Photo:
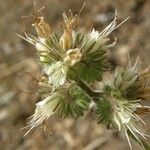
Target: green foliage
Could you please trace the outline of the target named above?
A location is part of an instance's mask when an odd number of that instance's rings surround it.
[[[73,32],[73,36],[74,34],[73,39],[72,47],[70,48],[74,49],[75,48],[80,47],[84,44],[85,38],[85,34],[78,32]]]
[[[74,85],[67,90],[68,91],[63,92],[63,99],[61,99],[59,106],[57,110],[57,114],[62,117],[68,117],[79,118],[77,117],[82,116],[84,115],[84,111],[88,109],[89,104],[90,100],[89,96],[79,87],[76,85]]]
[[[78,33],[77,32],[74,36],[74,43],[72,48],[75,48],[75,45],[81,49],[82,55],[83,53],[81,61],[71,68],[70,69],[68,73],[68,77],[72,79],[77,78],[78,78],[89,83],[92,82],[97,81],[101,81],[102,79],[102,73],[107,70],[109,65],[108,66],[107,58],[106,49],[102,47],[101,43],[97,42],[96,40],[92,41],[90,40],[90,36],[86,34]]]
[[[113,113],[111,104],[108,100],[104,99],[101,99],[97,104],[96,112],[98,119],[98,123],[104,123],[102,124],[106,125],[107,128],[110,128],[111,124],[112,114]]]
[[[61,60],[63,52],[60,47],[59,44],[59,38],[60,38],[58,34],[56,33],[54,33],[51,35],[50,36],[47,40],[46,38],[45,46],[49,49],[48,53],[53,56],[54,60],[57,61]]]
[[[123,133],[126,137],[131,148],[128,131],[132,133],[133,136],[142,147],[142,140],[138,137],[142,135],[145,139],[145,134],[141,130],[136,127],[136,122],[142,122],[135,112],[139,108],[141,108],[138,98],[139,93],[144,84],[140,79],[139,71],[138,58],[133,66],[132,65],[130,60],[126,68],[120,68],[116,69],[116,73],[111,77],[109,82],[103,82],[100,93],[93,91],[88,84],[97,81],[103,81],[103,73],[110,68],[108,61],[108,56],[107,49],[112,47],[116,44],[116,40],[112,43],[108,43],[110,33],[123,23],[117,25],[117,12],[116,10],[115,19],[101,32],[99,32],[94,29],[89,33],[81,33],[73,29],[73,25],[78,17],[76,16],[67,17],[65,13],[63,15],[64,19],[63,32],[59,34],[55,32],[51,33],[50,27],[45,21],[43,17],[39,17],[39,22],[35,24],[39,37],[37,38],[31,35],[26,35],[24,39],[35,46],[37,50],[37,55],[39,56],[39,60],[42,64],[43,73],[46,74],[46,82],[40,82],[39,91],[43,100],[37,103],[37,107],[28,127],[32,128],[40,124],[54,114],[56,114],[62,117],[70,117],[77,118],[84,115],[84,113],[89,107],[89,102],[94,101],[96,108],[95,112],[98,118],[98,123],[103,123],[108,128],[113,128]]]
[[[93,43],[91,40],[90,42],[89,36],[88,38],[86,34],[86,37],[83,43],[83,46],[81,46],[82,48],[83,54],[81,62],[77,63],[73,68],[78,75],[81,80],[88,82],[88,83],[93,82],[97,80],[97,81],[101,81],[102,79],[102,73],[108,69],[108,65],[107,58],[106,50],[102,48],[102,47],[101,43],[98,43],[98,42],[94,40]]]
[[[102,80],[102,73],[100,67],[101,66],[97,63],[92,63],[92,62],[87,65],[87,64],[81,62],[79,63],[69,70],[68,74],[68,78],[69,76],[71,79],[78,78],[89,83],[95,81],[95,80],[100,81]],[[92,66],[94,65],[95,67],[93,68]]]

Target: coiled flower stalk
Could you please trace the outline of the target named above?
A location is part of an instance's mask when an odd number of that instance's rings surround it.
[[[61,117],[68,117],[77,118],[84,115],[84,113],[89,107],[90,102],[94,101],[96,107],[95,111],[98,117],[98,122],[103,123],[109,128],[114,129],[122,133],[126,136],[131,149],[132,148],[129,137],[131,136],[144,148],[143,142],[140,137],[146,138],[146,135],[141,130],[136,127],[136,122],[143,122],[137,114],[140,112],[149,112],[149,107],[142,106],[140,103],[141,99],[148,96],[149,89],[145,89],[144,83],[145,77],[148,73],[140,74],[139,71],[138,59],[133,66],[131,60],[126,68],[118,68],[112,79],[108,82],[103,80],[103,73],[109,69],[107,49],[108,49],[116,45],[116,38],[113,43],[109,43],[109,34],[125,22],[128,18],[126,19],[117,26],[117,11],[116,11],[114,20],[101,32],[99,32],[94,29],[88,33],[83,33],[76,30],[75,25],[76,22],[79,17],[77,15],[73,16],[72,12],[69,18],[64,12],[63,16],[64,22],[62,31],[57,32],[53,32],[47,22],[41,16],[37,16],[33,24],[37,30],[38,37],[29,34],[25,34],[25,37],[19,36],[35,46],[39,62],[43,71],[44,81],[38,83],[39,91],[40,95],[43,100],[37,103],[35,113],[31,116],[31,120],[28,124],[29,130],[26,134],[35,127],[41,124],[50,117],[55,114]],[[88,84],[96,81],[104,83],[101,92],[96,92],[88,86],[90,85]]]

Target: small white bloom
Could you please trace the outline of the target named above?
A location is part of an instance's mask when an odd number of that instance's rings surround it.
[[[46,66],[44,71],[49,77],[49,82],[51,85],[52,83],[55,88],[59,87],[59,86],[64,84],[65,83],[68,69],[68,65],[67,67],[63,62],[59,61],[51,65]]]
[[[120,112],[122,111],[118,112],[118,115],[120,119],[123,124],[128,123],[130,122],[128,121],[130,121],[132,116],[130,116],[132,115],[127,112],[122,112],[124,111]]]
[[[35,46],[38,52],[40,53],[39,58],[41,62],[47,62],[48,60],[48,54],[46,53],[50,50],[47,48],[47,46],[45,42],[45,38],[39,38],[35,44]]]
[[[45,38],[39,38],[39,40],[37,41],[35,45],[36,49],[40,52],[41,51],[45,51],[45,52],[50,50],[46,47]]]
[[[105,43],[108,42],[109,39],[100,35],[100,33],[94,29],[92,31],[88,36],[87,43],[86,42],[84,49],[85,47],[85,50],[90,48],[90,46],[94,44],[93,48],[91,49],[90,50],[88,53],[93,53],[100,47],[105,46]]]
[[[78,48],[74,49],[71,49],[67,51],[67,56],[64,58],[64,62],[70,66],[74,66],[76,63],[81,61],[82,54]]]
[[[142,119],[133,112],[141,105],[138,103],[134,103],[138,101],[127,102],[129,101],[124,102],[126,101],[120,101],[118,100],[116,107],[114,111],[113,118],[113,120],[116,125],[117,129],[123,133],[123,134],[127,136],[126,137],[128,141],[130,147],[132,150],[132,148],[129,137],[128,133],[128,129],[129,130],[137,141],[142,145],[142,143],[139,137],[139,135],[143,137],[145,140],[147,135],[144,134],[140,129],[136,127],[136,122],[140,122],[144,123]]]
[[[32,114],[32,118],[29,123],[29,128],[30,128],[28,132],[24,135],[26,135],[35,127],[43,123],[44,120],[47,119],[52,116],[55,112],[55,110],[58,105],[60,101],[60,95],[56,93],[53,93],[52,95],[46,98],[42,101],[38,102],[36,105],[36,109],[33,115]]]
[[[96,41],[99,37],[99,32],[97,31],[93,28],[92,32],[89,34],[91,40],[95,40]]]

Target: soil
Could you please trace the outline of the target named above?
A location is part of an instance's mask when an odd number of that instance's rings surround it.
[[[31,26],[32,22],[32,18],[30,15],[33,9],[33,0],[28,0],[24,1],[18,0],[6,0],[4,1],[0,0],[0,67],[1,71],[0,76],[0,149],[3,150],[111,150],[130,150],[126,140],[119,135],[107,130],[101,125],[96,123],[96,119],[92,113],[93,112],[86,112],[84,116],[76,120],[69,118],[61,119],[53,116],[48,122],[48,126],[49,131],[45,132],[42,127],[38,127],[25,137],[24,136],[26,129],[21,129],[27,125],[28,119],[33,113],[35,108],[35,103],[40,100],[36,92],[36,87],[33,88],[33,79],[29,73],[36,74],[40,74],[40,67],[36,59],[35,50],[31,45],[16,35],[17,34],[23,35],[26,32],[36,34],[35,29]],[[82,6],[85,1],[86,5],[81,14],[79,24],[81,30],[88,32],[92,25],[96,30],[100,31],[111,22],[114,16],[115,9],[118,9],[118,22],[120,22],[124,19],[130,16],[130,19],[115,31],[111,36],[117,38],[117,45],[109,51],[110,57],[110,61],[114,67],[119,66],[125,66],[128,60],[128,52],[134,59],[139,55],[143,65],[142,68],[147,68],[150,63],[150,13],[150,0],[85,0],[48,0],[46,1],[40,0],[36,2],[38,9],[45,5],[46,7],[43,11],[47,19],[53,30],[58,30],[61,28],[62,16],[62,12],[66,11],[67,13],[70,8],[74,14],[79,13]],[[150,123],[149,114],[147,114],[142,116],[147,125],[142,128],[148,135],[150,132]],[[139,148],[133,141],[133,150],[138,150]]]

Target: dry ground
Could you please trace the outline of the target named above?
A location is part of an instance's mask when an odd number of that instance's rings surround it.
[[[40,69],[35,58],[35,51],[33,47],[15,35],[15,33],[23,35],[23,30],[35,34],[34,30],[31,26],[31,19],[21,19],[21,16],[29,14],[33,8],[33,0],[1,0],[0,3],[0,71],[1,69],[0,78],[0,149],[3,150],[111,150],[128,150],[129,148],[126,141],[117,136],[113,135],[111,131],[107,131],[101,126],[96,124],[96,120],[91,113],[87,112],[84,117],[77,120],[67,119],[61,119],[54,117],[49,121],[49,125],[50,133],[44,133],[43,129],[39,128],[26,137],[23,137],[25,131],[20,129],[26,125],[27,119],[34,111],[35,104],[39,99],[32,88],[32,78],[25,72],[40,73]],[[143,63],[143,67],[147,67],[150,62],[150,41],[149,43],[150,35],[150,0],[85,0],[86,5],[81,15],[80,25],[82,30],[88,31],[92,24],[99,31],[113,19],[114,12],[117,7],[118,11],[118,17],[120,21],[130,15],[130,20],[114,32],[114,36],[118,38],[117,46],[110,51],[110,60],[114,67],[118,65],[125,65],[127,61],[127,51],[135,58],[139,55]],[[53,28],[58,29],[62,20],[61,13],[71,8],[74,13],[78,13],[83,3],[83,0],[48,0],[45,3],[47,7],[44,11],[49,22]],[[146,122],[148,126],[143,129],[148,133],[150,133],[150,123],[149,114],[142,117]],[[41,0],[38,1],[39,7],[43,6],[44,2]],[[137,150],[138,149],[137,145],[133,143],[133,150]],[[22,90],[31,93],[26,95]]]

